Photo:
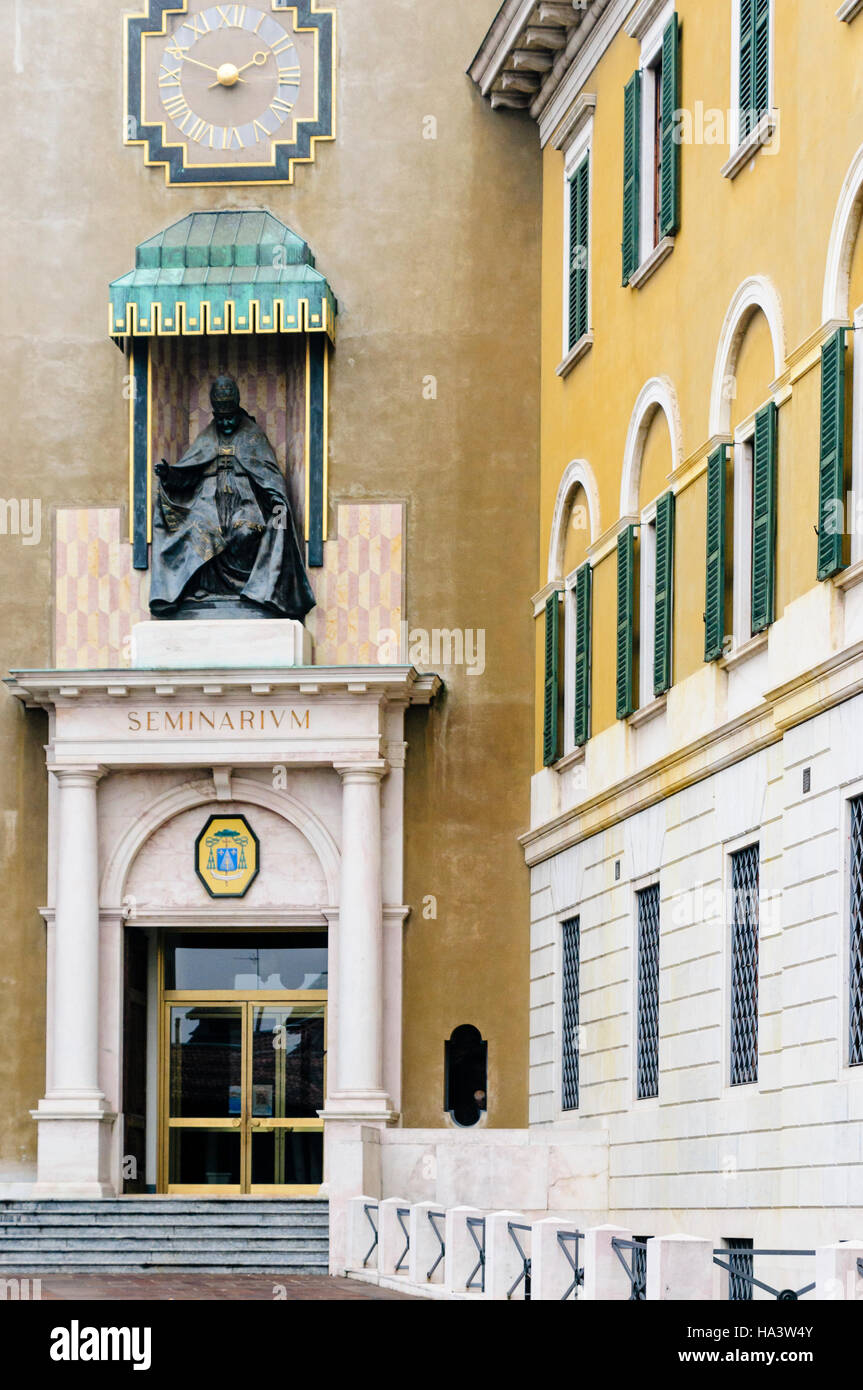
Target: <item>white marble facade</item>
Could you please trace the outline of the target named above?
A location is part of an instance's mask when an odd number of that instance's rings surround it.
[[[719,1242],[726,1237],[754,1237],[756,1247],[806,1248],[848,1238],[863,1228],[863,1067],[848,1065],[849,882],[848,878],[849,798],[863,793],[863,696],[855,696],[785,731],[782,739],[534,865],[532,869],[530,1123],[534,1137],[601,1132],[608,1136],[608,1220],[648,1236],[684,1231]],[[760,846],[759,1073],[755,1085],[729,1085],[730,853],[756,841]],[[635,1099],[636,890],[656,881],[661,885],[659,1099]],[[561,1109],[561,921],[577,914],[581,921],[579,1111]]]
[[[330,946],[329,1033],[325,1127],[387,1125],[397,1118],[400,1104],[402,928],[408,910],[402,902],[404,711],[410,702],[428,703],[439,683],[408,668],[156,670],[73,673],[19,672],[11,682],[13,694],[49,712],[49,850],[46,1092],[34,1114],[39,1129],[38,1172],[32,1195],[97,1196],[121,1191],[123,929],[318,926],[328,929]],[[245,813],[261,841],[261,871],[243,900],[211,900],[194,872],[194,841],[209,814]],[[148,1131],[148,1181],[153,1179],[156,1119],[152,1084]],[[155,1045],[148,1047],[151,1080],[155,1080]]]

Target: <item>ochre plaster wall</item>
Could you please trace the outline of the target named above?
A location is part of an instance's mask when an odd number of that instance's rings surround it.
[[[404,1122],[428,1126],[442,1122],[444,1040],[458,1023],[474,1023],[490,1043],[490,1124],[512,1126],[526,1122],[528,909],[527,876],[516,834],[527,825],[533,691],[531,618],[523,596],[531,593],[538,557],[539,289],[540,158],[535,127],[525,116],[493,114],[464,73],[497,9],[496,0],[368,3],[338,0],[338,139],[318,146],[316,165],[299,168],[293,187],[176,189],[145,164],[141,148],[123,148],[122,22],[126,6],[71,0],[49,21],[44,5],[4,6],[0,21],[8,106],[18,134],[4,146],[4,187],[13,190],[4,225],[7,273],[0,331],[0,362],[8,405],[0,484],[3,497],[41,499],[41,543],[0,535],[0,608],[4,667],[51,666],[51,509],[78,505],[113,506],[127,498],[127,362],[107,336],[107,282],[131,268],[135,245],[194,210],[266,207],[308,241],[341,303],[330,391],[330,500],[407,500],[407,612],[412,627],[483,629],[486,670],[443,669],[447,690],[435,710],[410,716],[407,791],[405,974]],[[35,1132],[28,1114],[44,1087],[44,936],[36,908],[45,900],[45,723],[0,698],[0,804],[4,881],[0,1169],[33,1161]],[[425,895],[436,898],[436,919],[421,915]],[[422,138],[430,115],[437,121],[436,139]]]

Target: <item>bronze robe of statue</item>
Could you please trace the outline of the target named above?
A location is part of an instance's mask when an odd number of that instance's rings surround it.
[[[219,617],[220,600],[226,616],[243,616],[248,605],[259,605],[261,617],[303,619],[315,603],[295,529],[286,484],[267,437],[250,415],[240,408],[241,424],[230,438],[221,437],[214,421],[204,429],[181,459],[160,478],[154,507],[150,612],[157,618],[197,616]]]

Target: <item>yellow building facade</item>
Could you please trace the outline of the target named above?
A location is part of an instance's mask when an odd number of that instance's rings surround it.
[[[714,1238],[791,1245],[838,1238],[861,1205],[859,1140],[863,1101],[859,872],[861,761],[857,748],[863,554],[855,508],[863,475],[863,389],[855,330],[863,324],[861,7],[737,0],[594,4],[504,4],[470,71],[481,91],[513,129],[533,118],[542,150],[541,566],[535,595],[536,711],[531,827],[521,839],[532,878],[531,1132],[602,1132],[608,1136],[608,1219],[655,1236],[679,1229]]]

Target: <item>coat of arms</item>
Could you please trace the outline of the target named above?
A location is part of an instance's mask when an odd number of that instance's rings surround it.
[[[258,839],[243,816],[211,816],[196,840],[195,853],[196,872],[210,895],[214,897],[243,897],[259,871],[260,852]]]

